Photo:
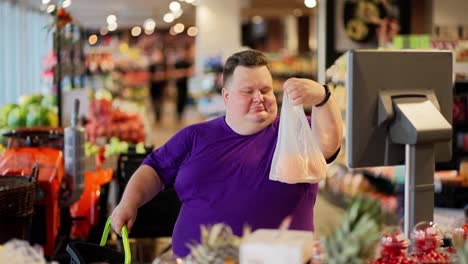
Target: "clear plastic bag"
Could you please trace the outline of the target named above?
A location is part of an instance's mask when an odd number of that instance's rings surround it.
[[[302,106],[293,106],[292,102],[287,93],[284,93],[283,98],[277,143],[272,162],[269,179],[291,184],[298,183],[316,183],[325,178],[327,169],[327,163],[321,151],[313,131],[310,126]]]
[[[21,240],[15,239],[11,239],[0,248],[0,263],[19,264],[27,263],[30,264],[46,264],[46,261],[44,257],[42,247],[38,245],[31,246],[28,241]]]

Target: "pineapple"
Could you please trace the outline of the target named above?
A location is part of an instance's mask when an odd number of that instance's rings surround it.
[[[458,234],[456,234],[453,239],[454,245],[456,249],[457,255],[457,263],[462,264],[468,264],[468,239],[465,240],[462,235]]]
[[[231,228],[224,224],[220,223],[209,227],[201,226],[201,244],[189,244],[190,253],[187,259],[187,263],[200,264],[222,264],[227,263],[231,264],[238,263],[238,258],[239,248],[241,241],[241,237],[234,235]],[[244,227],[244,237],[252,232],[249,227]]]
[[[358,197],[353,202],[347,211],[346,215],[342,222],[341,226],[323,241],[325,250],[327,257],[327,263],[334,264],[358,264],[365,263],[373,257],[374,249],[378,242],[380,237],[380,229],[382,221],[382,213],[378,202],[367,198]]]

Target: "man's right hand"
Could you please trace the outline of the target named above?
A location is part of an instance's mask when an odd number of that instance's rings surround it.
[[[137,210],[136,206],[133,206],[129,204],[125,203],[121,201],[113,211],[111,215],[111,225],[114,231],[119,235],[121,235],[121,230],[124,225],[127,227],[129,233],[135,221],[137,214]]]

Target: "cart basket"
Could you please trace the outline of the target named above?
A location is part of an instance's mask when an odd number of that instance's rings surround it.
[[[71,258],[70,263],[74,264],[103,263],[123,263],[128,264],[137,262],[131,260],[131,255],[129,243],[128,238],[128,234],[127,230],[124,225],[121,232],[124,249],[124,254],[118,251],[108,247],[105,247],[107,240],[110,228],[110,222],[111,218],[109,217],[106,223],[100,245],[95,244],[86,242],[79,242],[77,241],[68,243],[66,250]]]

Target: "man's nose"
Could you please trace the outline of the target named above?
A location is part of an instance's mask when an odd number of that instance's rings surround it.
[[[263,96],[261,92],[259,91],[254,91],[254,101],[259,102],[263,102],[264,100],[263,101]]]

